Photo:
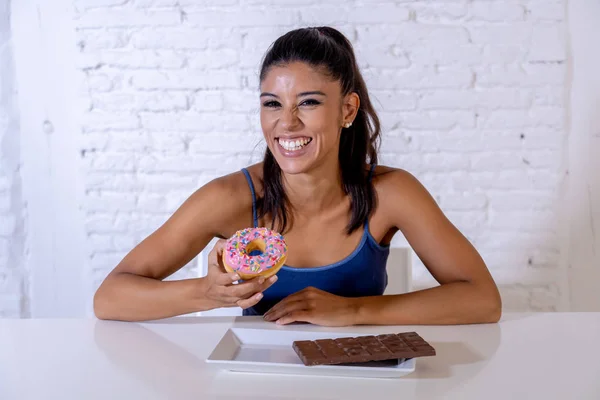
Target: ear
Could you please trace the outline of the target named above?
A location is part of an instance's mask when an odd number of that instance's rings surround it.
[[[360,105],[360,98],[356,92],[352,92],[344,97],[342,107],[342,119],[341,124],[343,128],[347,123],[353,123],[355,119],[359,109]]]

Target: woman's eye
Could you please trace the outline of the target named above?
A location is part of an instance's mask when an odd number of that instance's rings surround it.
[[[317,100],[313,99],[307,99],[300,104],[300,106],[315,106],[321,104],[321,102]],[[281,105],[278,101],[272,100],[263,103],[263,106],[269,108],[274,108],[281,107]]]
[[[317,100],[313,99],[308,99],[301,103],[301,105],[304,105],[313,106],[321,104],[322,103]]]
[[[263,106],[270,108],[274,108],[280,106],[279,102],[275,101],[268,101],[263,103]]]

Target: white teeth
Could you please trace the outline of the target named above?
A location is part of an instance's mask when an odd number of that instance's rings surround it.
[[[300,149],[310,142],[312,140],[308,138],[303,138],[305,139],[287,140],[283,139],[279,139],[279,144],[285,149],[289,151],[295,151]]]

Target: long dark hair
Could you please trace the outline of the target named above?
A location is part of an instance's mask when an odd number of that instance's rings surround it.
[[[341,83],[342,97],[355,91],[360,99],[360,106],[357,115],[350,128],[344,128],[340,139],[339,158],[344,191],[351,197],[351,218],[347,228],[348,235],[359,228],[375,209],[376,198],[373,186],[368,177],[369,171],[365,167],[366,163],[377,164],[377,150],[380,131],[379,119],[371,103],[364,80],[359,70],[351,43],[342,33],[331,27],[299,28],[289,32],[279,38],[273,43],[264,57],[260,72],[261,83],[271,67],[284,65],[294,62],[303,62],[313,67],[323,70],[327,75]],[[263,183],[264,193],[257,203],[260,218],[269,215],[274,223],[278,219],[278,230],[283,233],[291,219],[290,206],[281,178],[281,169],[267,146],[263,166]]]

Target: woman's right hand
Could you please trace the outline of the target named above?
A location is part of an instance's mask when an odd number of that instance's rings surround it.
[[[266,279],[262,277],[255,278],[244,282],[233,284],[241,279],[236,273],[228,273],[223,266],[222,256],[226,241],[221,238],[215,245],[209,254],[208,259],[208,268],[207,275],[205,279],[206,285],[204,291],[205,298],[214,304],[214,308],[239,306],[243,309],[251,307],[257,304],[263,297],[262,292],[278,280],[276,275]]]

